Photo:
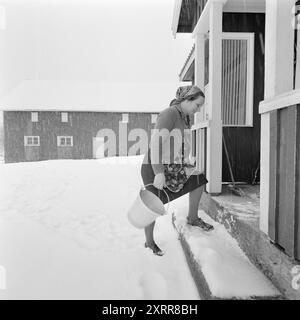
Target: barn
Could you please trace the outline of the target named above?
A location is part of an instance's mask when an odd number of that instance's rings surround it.
[[[4,140],[4,163],[47,160],[52,159],[93,159],[105,156],[125,156],[129,154],[132,147],[138,143],[139,138],[136,134],[136,129],[142,129],[150,140],[151,131],[154,127],[158,113],[169,105],[169,102],[175,94],[177,84],[163,83],[149,83],[145,84],[133,83],[103,83],[78,81],[24,80],[0,99],[0,105],[3,112]],[[106,144],[109,136],[115,138],[115,147],[107,148]],[[136,154],[143,154],[148,145],[143,143],[141,148],[137,150]],[[154,96],[153,92],[158,92]]]

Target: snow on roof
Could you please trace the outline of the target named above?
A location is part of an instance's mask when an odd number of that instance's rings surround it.
[[[36,80],[35,80],[25,80],[0,98],[0,110],[7,111],[28,111],[32,110],[47,111],[83,111],[106,112],[159,112],[168,106],[170,102],[174,97],[180,82],[99,82],[77,81]]]

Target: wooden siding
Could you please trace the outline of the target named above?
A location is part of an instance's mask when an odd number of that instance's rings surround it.
[[[255,35],[254,72],[253,112],[253,127],[227,127],[223,128],[223,133],[227,146],[234,177],[236,181],[241,181],[250,182],[254,179],[255,171],[259,165],[260,153],[260,116],[258,112],[259,102],[264,99],[264,48],[265,14],[261,13],[223,13],[223,32],[253,32]],[[222,181],[231,181],[228,164],[224,150],[223,151],[223,164]],[[259,175],[256,180],[259,181]]]
[[[96,137],[97,133],[100,129],[108,128],[113,130],[116,134],[117,140],[117,146],[116,155],[119,155],[119,123],[122,119],[122,113],[96,112],[69,112],[69,122],[61,122],[61,112],[51,112],[45,111],[39,112],[39,122],[31,122],[31,112],[21,111],[4,111],[4,150],[5,162],[16,162],[55,159],[64,159],[68,158],[77,159],[89,159],[93,158],[93,137]],[[138,128],[142,128],[147,131],[150,140],[151,129],[155,126],[151,122],[151,113],[129,113],[129,121],[127,125],[127,134],[131,129]],[[24,135],[36,136],[40,136],[40,147],[24,147]],[[73,147],[57,147],[57,136],[73,136]],[[126,155],[130,147],[136,143],[136,141],[128,141],[128,149],[121,155]]]
[[[300,170],[300,104],[271,112],[271,145],[270,162],[271,160],[270,171],[270,186],[269,225],[269,236],[274,242],[283,248],[288,255],[300,259],[300,231],[299,227],[300,223],[300,178],[299,174]]]

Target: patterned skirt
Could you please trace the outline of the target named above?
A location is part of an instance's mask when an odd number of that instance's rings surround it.
[[[178,192],[173,192],[165,188],[164,189],[167,193],[171,201],[176,199],[187,193],[188,193],[207,183],[209,183],[208,182],[204,174],[200,174],[198,175],[194,175],[190,176],[190,177],[184,185],[184,187]],[[145,185],[153,183],[155,175],[153,171],[152,166],[151,164],[145,164],[143,163],[141,167],[141,174],[144,184]],[[150,191],[159,197],[164,204],[168,202],[167,195],[166,197],[165,192],[156,188],[152,185],[146,187],[146,189]]]

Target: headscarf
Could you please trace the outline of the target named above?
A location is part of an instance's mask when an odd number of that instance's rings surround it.
[[[200,88],[194,85],[190,85],[186,86],[182,86],[177,89],[176,94],[176,99],[173,99],[170,104],[170,106],[176,105],[182,102],[183,101],[195,96],[202,96],[203,98],[205,97],[204,94]]]

